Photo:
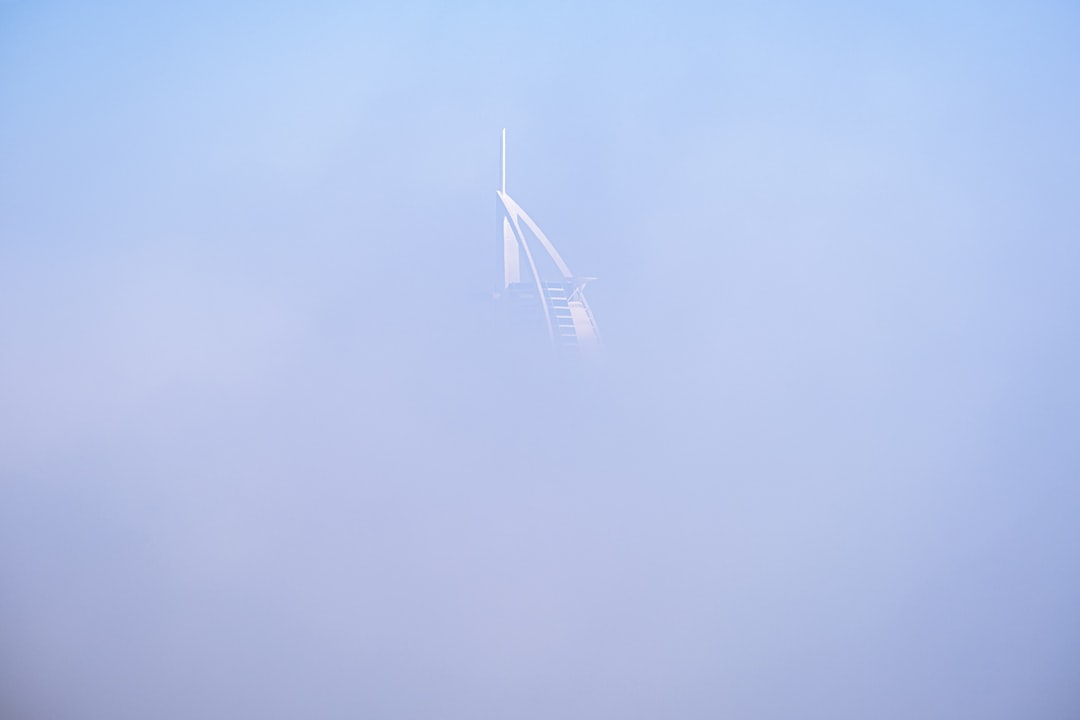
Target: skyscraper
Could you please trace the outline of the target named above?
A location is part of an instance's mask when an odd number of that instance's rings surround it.
[[[497,194],[497,250],[502,270],[497,297],[510,310],[514,323],[527,333],[531,331],[543,338],[545,332],[549,344],[567,354],[590,358],[595,358],[599,350],[599,335],[595,321],[584,294],[585,285],[595,278],[575,276],[550,241],[533,220],[506,192],[506,129],[502,133],[502,185]]]

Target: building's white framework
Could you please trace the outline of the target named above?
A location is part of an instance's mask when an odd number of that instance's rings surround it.
[[[599,349],[599,335],[595,321],[584,294],[584,285],[595,278],[575,276],[545,234],[530,217],[506,192],[506,129],[502,133],[502,188],[497,193],[497,217],[499,229],[497,244],[502,263],[501,296],[505,298],[520,297],[534,297],[539,299],[548,335],[552,343],[558,348],[577,351],[586,356],[594,356]],[[545,277],[537,263],[536,247],[529,244],[529,235],[533,236],[556,267],[558,275]],[[524,281],[522,277],[522,255],[526,263]]]

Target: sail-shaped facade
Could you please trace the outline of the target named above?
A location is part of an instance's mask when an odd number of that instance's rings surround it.
[[[600,349],[599,333],[592,313],[584,294],[585,285],[594,278],[575,276],[551,242],[535,222],[506,191],[506,130],[502,132],[502,187],[497,192],[497,233],[496,244],[502,272],[497,295],[504,303],[513,306],[517,322],[530,326],[539,334],[545,333],[550,344],[564,353],[595,359]]]

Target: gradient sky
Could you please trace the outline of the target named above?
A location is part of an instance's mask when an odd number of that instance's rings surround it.
[[[0,2],[0,716],[20,720],[245,718],[629,718],[1074,720],[1080,714],[1080,131],[1080,11],[1070,2],[578,4],[398,3],[66,3]],[[507,352],[491,329],[499,132],[509,131],[508,190],[546,231],[575,272],[599,277],[589,294],[607,348],[603,370],[588,376]]]

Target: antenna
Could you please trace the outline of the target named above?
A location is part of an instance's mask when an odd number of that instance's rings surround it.
[[[506,129],[503,127],[502,134],[502,191],[505,195],[506,187]]]

